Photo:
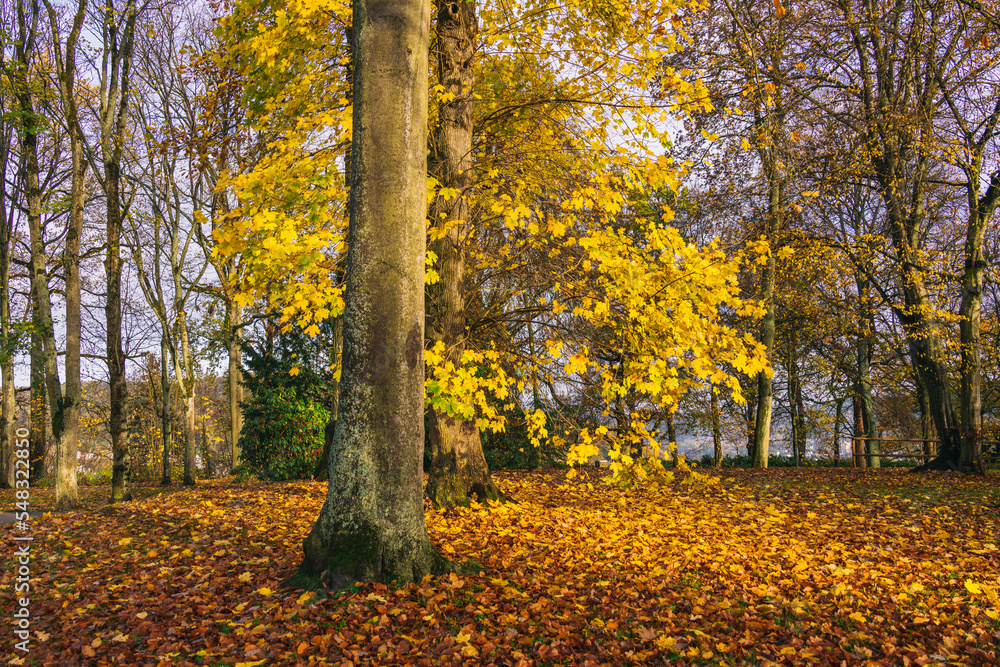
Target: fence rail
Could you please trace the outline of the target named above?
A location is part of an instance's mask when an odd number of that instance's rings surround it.
[[[859,460],[869,458],[890,459],[894,458],[903,459],[909,459],[930,460],[936,458],[937,454],[909,453],[871,453],[857,452],[857,443],[872,442],[913,443],[934,443],[936,452],[940,439],[908,438],[867,438],[862,436],[851,438],[853,452],[852,457],[854,467],[859,467]],[[981,440],[981,445],[1000,445],[1000,440]],[[984,459],[992,460],[996,457],[984,457]]]

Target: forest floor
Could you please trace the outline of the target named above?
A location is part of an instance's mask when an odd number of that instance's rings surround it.
[[[369,584],[326,597],[279,587],[300,562],[302,542],[324,502],[324,483],[241,483],[220,479],[109,507],[106,486],[85,491],[85,510],[45,515],[25,527],[1,526],[8,543],[30,534],[30,652],[15,651],[12,624],[6,622],[0,648],[13,664],[98,665],[518,664],[849,665],[1000,664],[1000,479],[966,477],[949,473],[911,474],[903,471],[777,470],[724,472],[715,484],[675,484],[654,489],[623,490],[602,482],[594,470],[569,481],[565,472],[497,473],[499,488],[518,502],[426,514],[430,537],[448,558],[481,562],[486,572],[477,576],[445,576],[398,588]],[[5,552],[1,575],[3,617],[13,618],[16,565],[11,549]],[[43,509],[45,489],[32,489],[32,509]],[[0,492],[0,510],[13,505],[13,491]]]

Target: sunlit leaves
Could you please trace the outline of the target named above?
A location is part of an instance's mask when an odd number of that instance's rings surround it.
[[[324,500],[325,486],[309,482],[243,485],[217,481],[122,506],[123,512],[100,513],[101,531],[95,535],[92,510],[36,519],[31,582],[45,593],[33,598],[33,657],[62,665],[86,646],[93,662],[251,664],[337,663],[444,664],[466,660],[512,664],[520,660],[625,664],[842,664],[926,664],[946,661],[996,663],[1000,602],[997,598],[1000,526],[993,508],[1000,496],[994,480],[847,471],[731,472],[713,486],[682,484],[624,492],[584,471],[572,482],[562,472],[496,475],[498,486],[518,503],[426,512],[431,539],[450,559],[479,561],[485,574],[443,576],[398,589],[375,583],[332,597],[279,586],[301,559],[301,544]],[[101,506],[106,494],[86,495],[85,506]],[[14,570],[5,567],[0,584],[11,587]],[[37,507],[49,502],[46,489],[38,489]]]

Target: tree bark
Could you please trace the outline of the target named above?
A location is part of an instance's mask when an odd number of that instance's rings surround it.
[[[840,438],[841,424],[843,417],[843,401],[839,398],[835,398],[836,406],[834,430],[833,438],[834,462],[835,467],[839,467],[840,463],[841,455]]]
[[[804,408],[798,362],[798,338],[794,332],[789,335],[788,396],[792,426],[792,445],[795,467],[801,466],[805,451],[806,437]]]
[[[1000,170],[993,174],[990,185],[983,197],[978,196],[978,179],[981,169],[981,157],[969,170],[968,198],[970,210],[964,249],[965,261],[962,285],[962,298],[959,311],[961,354],[960,378],[961,444],[959,467],[981,474],[985,474],[982,456],[982,369],[981,315],[983,284],[986,270],[989,266],[984,253],[983,246],[986,224],[1000,200]],[[994,126],[1000,111],[1000,101],[992,119]]]
[[[914,369],[914,380],[917,396],[917,401],[920,408],[921,420],[920,418],[922,445],[922,455],[933,458],[936,454],[936,448],[935,443],[930,440],[935,437],[933,420],[930,409],[928,397],[919,374]]]
[[[760,298],[766,305],[767,310],[761,323],[760,340],[767,350],[768,361],[772,356],[775,336],[776,314],[774,299],[774,293],[776,274],[776,262],[774,245],[781,227],[781,185],[776,181],[776,177],[771,177],[770,189],[768,238],[771,248],[763,272]],[[771,371],[767,369],[758,375],[757,405],[754,434],[753,457],[752,461],[753,467],[767,469],[769,459],[769,446],[773,401],[773,385]]]
[[[79,0],[63,50],[57,13],[49,1],[45,1],[54,46],[53,50],[61,100],[65,109],[65,121],[71,149],[71,170],[70,215],[63,256],[63,267],[65,275],[66,339],[65,362],[65,387],[61,390],[60,415],[61,431],[56,438],[55,491],[57,509],[70,509],[78,506],[77,467],[80,414],[82,407],[81,356],[81,319],[82,285],[80,271],[80,251],[84,220],[86,161],[84,155],[84,141],[79,119],[75,85],[76,69],[76,50],[87,8],[87,0]],[[57,389],[50,381],[50,391]]]
[[[227,299],[227,319],[229,335],[228,346],[228,392],[230,420],[230,433],[232,450],[231,459],[231,471],[235,472],[239,466],[241,451],[239,439],[242,428],[243,418],[242,408],[243,394],[241,359],[242,354],[241,345],[241,308],[233,299]]]
[[[709,386],[711,419],[714,451],[714,467],[720,468],[722,463],[723,455],[719,406],[716,386],[712,382]]]
[[[161,393],[161,404],[160,408],[162,451],[162,466],[161,485],[166,486],[171,483],[172,469],[170,450],[172,437],[171,426],[170,391],[170,384],[167,363],[169,351],[169,345],[166,334],[162,334],[161,339],[160,373]]]
[[[12,488],[15,483],[14,465],[16,393],[13,368],[16,339],[10,312],[10,273],[14,214],[14,207],[8,210],[7,203],[10,196],[6,189],[7,179],[0,182],[0,382],[2,386],[0,393],[0,488]],[[0,120],[0,173],[7,174],[13,138],[13,125],[3,116]]]
[[[429,287],[428,314],[429,339],[445,344],[444,360],[459,368],[466,345],[465,270],[469,209],[467,196],[473,184],[472,136],[473,132],[473,62],[478,31],[475,0],[439,2],[436,23],[439,83],[454,99],[439,104],[439,122],[434,133],[431,170],[443,188],[457,191],[457,195],[438,196],[431,207],[432,224],[447,231],[431,246],[437,257],[439,282]],[[432,455],[426,494],[436,508],[468,505],[473,498],[483,501],[500,497],[487,466],[478,429],[473,421],[457,419],[432,408],[428,415],[429,438]]]
[[[111,1],[104,6],[106,26],[103,58],[108,70],[102,72],[101,103],[100,107],[101,153],[104,166],[103,185],[106,197],[106,249],[105,268],[107,287],[105,310],[107,332],[106,353],[109,375],[109,428],[113,455],[111,503],[131,499],[128,441],[125,429],[125,407],[127,396],[125,357],[122,341],[122,307],[121,300],[122,276],[121,239],[124,215],[121,189],[122,185],[121,170],[125,142],[127,113],[131,95],[131,71],[137,10],[135,0],[126,0],[123,12],[117,13]]]
[[[304,559],[295,580],[319,578],[338,588],[357,581],[420,581],[425,575],[443,572],[448,565],[429,542],[423,510],[424,306],[424,270],[426,231],[426,132],[429,0],[358,0],[353,7],[354,110],[347,283],[345,298],[343,361],[340,408],[330,459],[328,493],[316,523],[304,542]]]
[[[34,331],[31,335],[30,362],[30,395],[29,430],[29,475],[31,484],[35,486],[44,474],[44,463],[47,452],[47,435],[48,405],[45,386],[42,337]]]
[[[870,367],[874,334],[874,315],[871,308],[868,278],[858,274],[856,278],[861,309],[861,330],[857,342],[857,391],[860,402],[863,430],[865,438],[864,452],[867,456],[866,463],[868,468],[880,468],[881,464],[879,443],[872,439],[877,437],[876,430],[875,414],[870,375]]]
[[[867,468],[867,457],[862,455],[865,451],[864,441],[860,439],[864,431],[861,401],[858,388],[856,382],[855,387],[855,392],[852,397],[853,419],[854,424],[852,442],[852,449],[853,467]]]

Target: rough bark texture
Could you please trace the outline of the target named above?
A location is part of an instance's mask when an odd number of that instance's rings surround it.
[[[478,34],[475,1],[439,2],[436,23],[439,82],[455,98],[439,105],[439,122],[434,134],[431,170],[443,188],[458,190],[458,196],[438,196],[431,208],[432,221],[448,231],[432,247],[437,256],[438,283],[430,287],[428,305],[428,334],[432,341],[442,341],[445,345],[445,359],[459,368],[466,345],[465,269],[469,208],[466,196],[473,183],[472,135],[473,129],[473,62]],[[456,419],[431,408],[428,423],[432,457],[426,493],[436,508],[467,505],[472,497],[481,501],[500,497],[487,466],[478,430],[473,422]]]
[[[423,576],[444,571],[447,564],[429,542],[423,511],[423,358],[427,73],[429,0],[358,0],[353,7],[354,117],[347,287],[345,297],[343,360],[340,407],[330,458],[328,494],[316,523],[304,542],[304,560],[299,569],[297,581],[320,579],[337,588],[360,580],[419,581]]]
[[[961,364],[960,370],[961,412],[961,450],[959,463],[960,467],[983,474],[984,468],[982,457],[982,371],[981,312],[984,275],[988,266],[983,247],[986,224],[1000,201],[1000,170],[992,175],[990,186],[982,197],[978,197],[978,186],[981,163],[981,156],[968,170],[969,178],[968,197],[970,210],[964,249],[965,255],[964,274],[962,284],[962,298],[959,311],[960,319]],[[1000,113],[1000,101],[991,119],[994,126]]]
[[[113,454],[111,503],[130,499],[130,459],[125,428],[125,407],[127,396],[124,349],[122,343],[122,306],[121,299],[122,277],[121,240],[123,222],[121,167],[126,136],[127,111],[131,94],[131,71],[136,11],[136,0],[127,0],[123,12],[116,13],[111,5],[104,6],[107,24],[112,27],[105,31],[104,60],[108,69],[103,72],[101,103],[101,153],[104,166],[103,185],[106,197],[106,250],[105,267],[107,290],[105,312],[107,331],[106,352],[109,375],[109,429]]]
[[[67,133],[70,141],[71,164],[70,214],[63,256],[63,268],[65,275],[65,328],[66,332],[65,367],[65,385],[62,391],[59,420],[62,429],[56,440],[55,485],[56,506],[60,509],[70,509],[78,506],[77,463],[80,412],[82,407],[81,358],[81,298],[80,251],[84,219],[86,161],[84,157],[83,135],[79,120],[75,86],[76,66],[76,50],[87,8],[87,0],[79,0],[63,50],[57,12],[49,2],[45,3],[53,37],[55,62],[61,100],[65,109]],[[50,392],[57,388],[50,381]]]

